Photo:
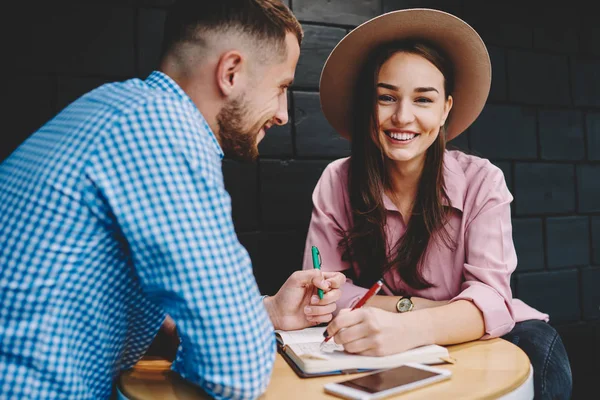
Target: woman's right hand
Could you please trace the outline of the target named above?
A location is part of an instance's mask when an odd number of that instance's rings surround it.
[[[426,327],[431,325],[419,322],[423,313],[411,312],[401,314],[387,311],[378,308],[366,306],[355,310],[345,309],[341,310],[328,326],[327,331],[329,335],[333,335],[336,343],[344,346],[346,352],[369,356],[383,356],[402,352],[420,346],[433,343],[433,335]]]

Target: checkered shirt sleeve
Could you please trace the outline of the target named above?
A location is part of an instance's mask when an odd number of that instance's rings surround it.
[[[231,201],[224,187],[220,163],[214,151],[200,140],[196,140],[197,130],[172,102],[160,98],[125,116],[103,153],[109,155],[104,162],[97,160],[105,174],[117,219],[131,248],[135,266],[145,290],[155,296],[166,311],[176,322],[182,343],[174,367],[184,377],[199,384],[217,397],[230,398],[255,398],[266,388],[274,356],[273,329],[261,301],[247,252],[237,239],[231,217]],[[118,154],[122,148],[129,149],[129,154]]]

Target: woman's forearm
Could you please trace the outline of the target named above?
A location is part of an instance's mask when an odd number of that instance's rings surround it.
[[[415,346],[431,344],[448,345],[466,342],[479,339],[485,334],[485,327],[483,314],[471,301],[461,300],[448,304],[448,301],[437,301],[416,297],[410,297],[414,304],[413,311],[402,314],[401,318],[419,333],[415,336]],[[367,302],[368,306],[380,308],[384,310],[396,313],[396,304],[401,296],[375,296]]]
[[[422,343],[427,344],[451,345],[479,339],[485,334],[485,325],[483,315],[479,309],[471,302],[467,300],[458,300],[458,301],[438,307],[433,307],[414,312],[415,328],[422,330],[422,337],[428,338],[429,343]]]
[[[393,312],[397,312],[396,305],[401,296],[390,296],[378,295],[370,299],[367,303],[368,306],[376,307],[388,311]],[[447,301],[436,301],[418,297],[410,297],[414,305],[413,311],[422,310],[429,308],[442,306],[447,304]]]

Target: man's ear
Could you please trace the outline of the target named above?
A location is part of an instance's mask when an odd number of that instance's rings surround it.
[[[217,85],[224,96],[229,97],[235,90],[235,89],[241,85],[241,79],[240,75],[245,59],[243,55],[238,50],[231,50],[221,55],[218,62],[216,71]]]

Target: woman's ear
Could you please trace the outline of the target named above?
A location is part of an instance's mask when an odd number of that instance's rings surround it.
[[[216,70],[216,75],[217,85],[222,94],[227,97],[233,93],[240,84],[240,76],[245,59],[243,55],[238,50],[232,50],[221,55],[218,62]]]
[[[444,111],[440,126],[444,126],[450,111],[453,105],[453,99],[451,95],[449,95],[444,104]]]

